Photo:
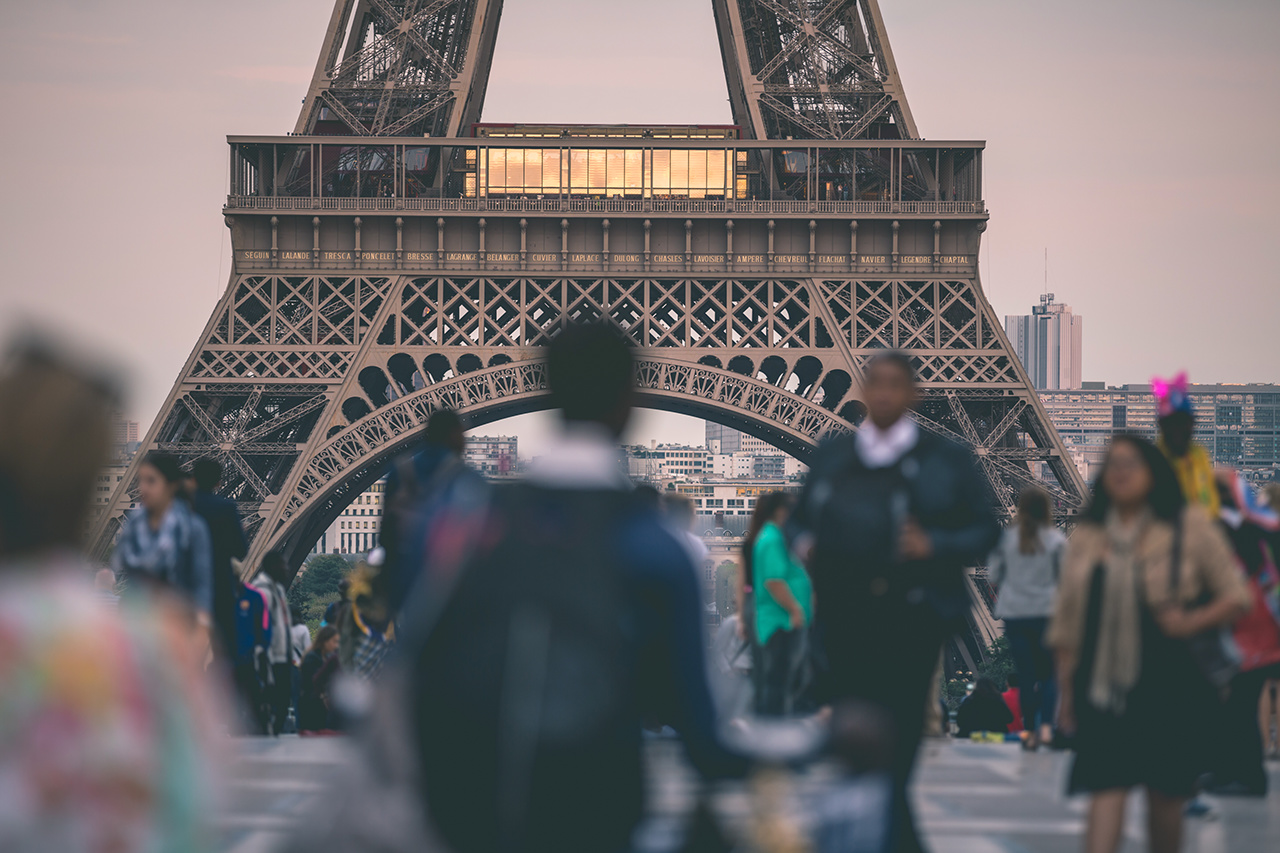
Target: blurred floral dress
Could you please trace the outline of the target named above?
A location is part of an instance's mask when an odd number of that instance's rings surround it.
[[[137,851],[202,851],[212,848],[212,819],[218,814],[216,740],[212,727],[214,713],[189,630],[179,612],[145,599],[127,597],[114,609],[92,591],[92,570],[76,557],[60,557],[33,564],[0,566],[0,850],[129,853]]]

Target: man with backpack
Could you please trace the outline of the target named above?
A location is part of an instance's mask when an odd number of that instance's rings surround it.
[[[415,640],[410,705],[428,811],[438,833],[458,852],[535,850],[624,850],[643,811],[642,722],[664,720],[680,731],[695,766],[709,775],[742,771],[743,763],[719,746],[706,678],[698,582],[683,545],[669,532],[658,511],[636,499],[624,471],[617,442],[631,411],[634,366],[629,346],[617,331],[601,324],[567,326],[551,343],[547,366],[551,395],[563,416],[563,432],[531,469],[527,482],[493,487],[479,525],[464,549],[434,538],[427,547],[435,576],[453,579],[448,590],[438,584],[425,609],[439,608],[438,616],[421,620],[426,639]]]

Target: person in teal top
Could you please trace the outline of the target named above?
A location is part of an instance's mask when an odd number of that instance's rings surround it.
[[[812,585],[806,571],[792,558],[782,529],[789,512],[789,497],[781,492],[771,492],[759,497],[744,546],[744,562],[754,593],[755,640],[759,649],[756,692],[757,714],[779,716],[793,713],[795,702],[803,686],[804,658],[807,651],[807,628],[812,619],[813,607]]]

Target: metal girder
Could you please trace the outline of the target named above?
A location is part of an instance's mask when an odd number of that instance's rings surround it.
[[[919,138],[892,55],[876,0],[712,0],[735,121],[756,138]]]
[[[315,133],[325,107],[355,136],[416,135],[453,137],[479,118],[503,0],[360,0],[337,0],[295,133]]]

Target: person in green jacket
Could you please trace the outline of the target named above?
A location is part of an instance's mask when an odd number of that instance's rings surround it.
[[[803,686],[804,658],[807,651],[806,630],[812,619],[813,607],[812,585],[806,572],[791,556],[782,529],[790,510],[789,496],[781,492],[770,492],[759,497],[744,545],[744,571],[754,591],[755,641],[759,648],[756,682],[756,710],[760,715],[779,716],[793,713],[795,701]]]

